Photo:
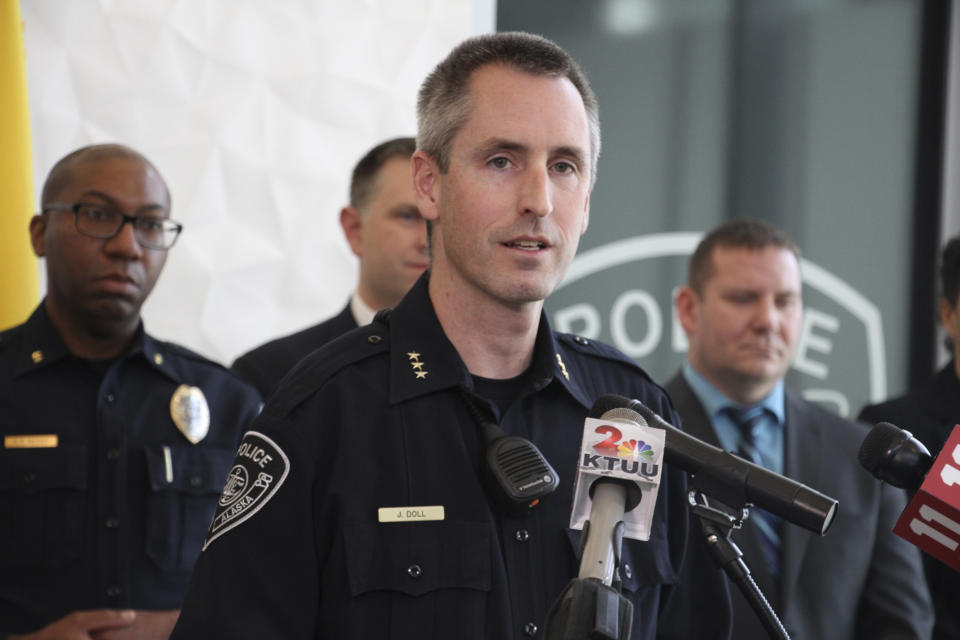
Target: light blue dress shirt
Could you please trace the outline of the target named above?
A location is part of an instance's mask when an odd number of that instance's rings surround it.
[[[756,443],[762,466],[779,474],[783,474],[784,462],[784,436],[783,427],[785,419],[784,391],[783,380],[779,381],[770,394],[757,404],[748,406],[738,404],[727,397],[694,369],[688,362],[684,362],[682,374],[700,401],[713,425],[723,449],[734,452],[739,449],[740,429],[722,410],[727,407],[733,407],[742,411],[759,405],[769,410],[760,421],[755,430]]]

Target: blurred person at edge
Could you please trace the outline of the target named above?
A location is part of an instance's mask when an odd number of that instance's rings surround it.
[[[941,252],[940,265],[941,293],[939,303],[939,319],[946,332],[946,345],[952,356],[951,360],[924,385],[904,395],[879,404],[865,406],[858,418],[869,423],[889,422],[913,433],[936,457],[955,425],[960,424],[960,235],[948,241]],[[934,604],[935,615],[934,640],[954,640],[960,637],[960,573],[931,556],[923,554],[924,568]]]

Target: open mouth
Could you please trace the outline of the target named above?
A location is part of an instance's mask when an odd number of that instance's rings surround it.
[[[547,247],[546,243],[532,240],[518,240],[504,243],[504,246],[528,251],[534,251],[544,249]]]

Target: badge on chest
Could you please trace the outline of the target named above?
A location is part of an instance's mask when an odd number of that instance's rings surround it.
[[[175,424],[184,437],[193,444],[200,442],[208,433],[210,421],[210,414],[208,405],[202,390],[197,387],[182,384],[176,390],[170,399],[170,413]]]

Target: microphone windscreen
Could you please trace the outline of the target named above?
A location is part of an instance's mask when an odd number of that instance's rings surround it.
[[[863,467],[877,478],[899,488],[915,490],[919,487],[933,460],[925,446],[908,431],[901,429],[890,423],[880,422],[868,434],[861,445],[858,455],[859,462]]]
[[[861,466],[871,473],[876,474],[877,470],[889,457],[889,451],[904,439],[904,431],[887,422],[881,422],[874,426],[863,441],[859,450],[858,457]]]
[[[622,409],[629,407],[631,403],[631,399],[615,394],[605,394],[596,398],[588,415],[592,418],[600,419],[604,418],[606,413],[611,410]],[[626,415],[625,419],[632,420],[634,419]]]

